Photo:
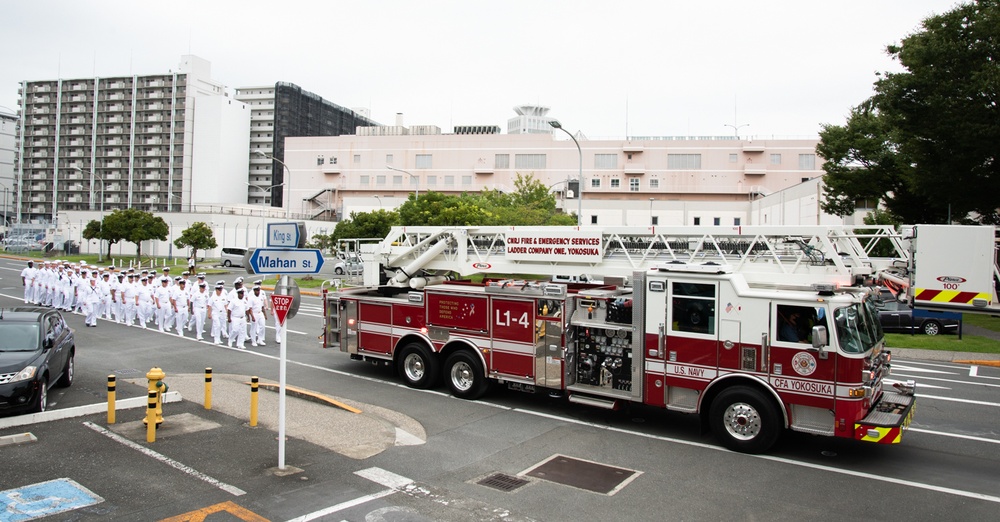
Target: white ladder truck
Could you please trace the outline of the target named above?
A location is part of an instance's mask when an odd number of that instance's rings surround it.
[[[887,383],[891,358],[878,320],[876,283],[891,284],[910,305],[935,310],[998,313],[994,228],[918,225],[902,236],[889,227],[788,226],[774,227],[396,227],[383,241],[365,247],[363,286],[324,293],[324,346],[348,353],[351,358],[392,365],[409,387],[429,388],[443,380],[455,396],[472,400],[484,394],[491,381],[521,391],[561,394],[574,403],[612,409],[631,402],[699,415],[724,445],[739,452],[766,452],[783,429],[881,443],[897,443],[913,417],[915,382]],[[477,282],[458,279],[479,274],[503,274],[502,279]],[[885,257],[873,257],[875,247],[892,251]]]

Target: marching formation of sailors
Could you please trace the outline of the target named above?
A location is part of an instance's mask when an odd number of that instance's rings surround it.
[[[224,281],[218,281],[210,291],[204,273],[198,273],[192,281],[190,271],[171,279],[169,267],[164,267],[159,274],[156,270],[101,268],[94,266],[54,260],[50,261],[29,261],[21,273],[25,304],[50,307],[65,311],[84,315],[86,326],[96,327],[98,318],[147,329],[151,323],[161,332],[184,336],[184,331],[192,332],[195,339],[205,341],[206,328],[213,344],[220,345],[227,339],[229,347],[245,348],[248,338],[253,346],[265,346],[265,327],[270,311],[270,301],[259,280],[254,282],[251,290],[246,290],[242,276],[237,278],[231,291],[226,292]]]

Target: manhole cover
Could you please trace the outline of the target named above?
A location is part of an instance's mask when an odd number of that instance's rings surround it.
[[[513,491],[518,488],[529,483],[529,481],[506,474],[498,473],[489,476],[477,482],[478,484],[493,488],[501,491],[508,492]]]
[[[537,478],[607,495],[613,495],[643,472],[595,463],[561,455],[556,455],[521,474]]]

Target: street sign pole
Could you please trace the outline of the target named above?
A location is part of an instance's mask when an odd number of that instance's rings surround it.
[[[287,313],[291,307],[293,296],[272,294],[272,308],[281,330],[279,344],[279,401],[278,416],[279,420],[278,433],[278,470],[285,470],[285,432],[286,390],[286,366],[287,358],[286,354],[288,323]],[[284,275],[276,288],[289,288],[288,275]]]

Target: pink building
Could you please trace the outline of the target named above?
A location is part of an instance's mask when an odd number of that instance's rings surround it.
[[[579,194],[576,184],[582,159],[583,191],[582,210],[584,225],[687,224],[749,224],[750,201],[763,194],[770,194],[823,175],[815,150],[817,139],[750,140],[733,137],[652,137],[591,140],[578,136],[580,152],[573,141],[551,134],[440,134],[435,127],[386,128],[378,136],[352,135],[325,137],[286,138],[284,158],[291,175],[286,187],[292,215],[304,219],[334,216],[336,220],[352,212],[399,206],[412,192],[434,191],[455,194],[490,189],[513,190],[516,174],[531,175],[550,188],[568,214],[577,213]]]

